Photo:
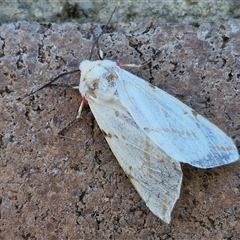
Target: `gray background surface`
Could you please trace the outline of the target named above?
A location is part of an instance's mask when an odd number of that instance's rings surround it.
[[[113,22],[131,22],[129,21],[140,22],[150,20],[156,23],[173,23],[180,22],[188,23],[198,21],[214,21],[222,19],[226,20],[230,18],[236,18],[240,16],[240,1],[236,0],[230,0],[226,1],[220,0],[172,0],[150,1],[121,1],[117,0],[113,1],[77,1],[71,0],[67,1],[57,0],[52,1],[46,0],[34,1],[36,0],[13,0],[15,1],[1,0],[0,5],[1,9],[0,14],[0,23],[20,20],[35,21],[75,21],[80,23],[85,22],[98,22],[105,23],[108,19],[111,12],[113,11],[114,7],[118,8],[113,17]]]

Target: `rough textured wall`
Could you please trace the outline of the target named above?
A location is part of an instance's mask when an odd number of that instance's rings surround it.
[[[240,230],[239,225],[240,213],[239,209],[240,163],[209,170],[202,170],[182,164],[184,177],[181,195],[173,211],[171,225],[165,224],[147,209],[123,172],[104,139],[88,106],[84,110],[81,119],[66,131],[64,138],[57,134],[73,120],[78,109],[81,99],[78,91],[57,87],[46,88],[30,96],[22,98],[32,92],[63,72],[77,69],[81,61],[89,57],[89,52],[92,45],[92,31],[100,27],[96,25],[54,24],[43,24],[23,22],[18,22],[0,26],[0,91],[1,97],[0,140],[0,190],[1,200],[0,204],[1,214],[0,239],[194,239],[239,239]],[[230,20],[222,23],[195,25],[169,25],[155,26],[150,23],[137,25],[119,24],[108,28],[109,33],[102,36],[100,45],[107,58],[124,63],[141,63],[151,58],[155,51],[162,49],[161,53],[149,64],[138,69],[128,69],[130,71],[180,99],[220,127],[240,145],[240,112],[239,108],[240,96],[239,87],[240,67],[239,20]],[[79,73],[59,80],[62,84],[70,80],[78,84]]]
[[[0,23],[5,22],[9,22],[21,20],[34,21],[48,21],[52,22],[59,21],[74,21],[79,23],[88,22],[97,22],[106,23],[110,14],[116,6],[117,10],[113,17],[113,22],[137,22],[137,23],[149,20],[159,23],[176,22],[184,23],[204,21],[215,21],[232,18],[239,18],[240,14],[240,2],[237,0],[164,0],[155,1],[143,0],[138,1],[130,0],[126,1],[122,0],[107,1],[103,0],[77,0],[53,0],[55,1],[43,0],[39,1],[31,0],[24,1],[20,0],[8,1],[10,0],[1,0],[0,7]]]

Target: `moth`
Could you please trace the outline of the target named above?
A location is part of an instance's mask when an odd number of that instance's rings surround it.
[[[108,60],[99,60],[95,61],[85,60],[80,63],[79,69],[81,73],[79,91],[82,96],[82,102],[79,109],[78,118],[79,118],[83,105],[87,102],[112,151],[116,157],[119,163],[148,208],[157,216],[165,222],[170,223],[172,210],[180,194],[182,179],[182,172],[180,162],[186,163],[199,168],[211,168],[220,166],[234,162],[239,159],[238,151],[232,139],[215,125],[186,105],[174,97],[136,76],[121,68],[121,66],[115,62]]]
[[[79,64],[79,69],[67,74],[81,70],[80,85],[73,88],[79,89],[82,99],[76,119],[80,117],[83,106],[88,103],[93,114],[111,149],[125,173],[151,212],[167,223],[170,223],[172,210],[180,194],[182,179],[182,172],[180,162],[189,164],[199,168],[212,168],[235,162],[239,159],[239,153],[232,139],[215,125],[179,100],[153,85],[123,69],[121,65],[109,60],[84,60]],[[37,90],[31,93],[32,94],[48,86],[54,85],[53,82],[66,73],[64,73]],[[94,48],[93,44],[90,59]]]

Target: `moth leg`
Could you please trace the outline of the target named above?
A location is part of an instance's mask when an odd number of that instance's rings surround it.
[[[71,87],[74,89],[79,89],[79,85],[77,85],[75,86]]]
[[[65,131],[66,131],[72,126],[73,126],[74,123],[81,117],[81,113],[84,105],[85,103],[86,105],[87,101],[85,97],[84,98],[83,96],[82,101],[79,108],[76,116],[74,120],[73,120],[65,127],[58,133],[59,135],[63,136]],[[72,88],[78,88],[78,86],[74,87]]]
[[[139,68],[150,63],[151,61],[155,59],[156,55],[158,55],[161,51],[162,50],[158,50],[150,59],[146,61],[141,64],[122,64],[118,63],[118,66],[121,68],[130,68],[134,67]]]
[[[130,68],[134,67],[138,68],[142,66],[142,64],[136,65],[138,64],[122,64],[118,63],[118,66],[121,68]]]
[[[81,103],[76,116],[76,120],[80,118],[82,110],[86,100],[84,97]]]

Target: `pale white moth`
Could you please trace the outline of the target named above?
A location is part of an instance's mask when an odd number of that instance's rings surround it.
[[[182,174],[180,162],[187,163],[200,168],[208,168],[217,167],[237,161],[239,157],[238,151],[231,138],[211,122],[174,97],[136,76],[124,70],[115,62],[108,60],[101,60],[93,61],[85,60],[80,63],[79,68],[81,72],[79,88],[82,99],[77,118],[79,118],[83,105],[87,102],[112,151],[126,174],[141,197],[151,211],[166,223],[170,223],[172,210],[179,196],[181,187],[182,178]]]
[[[80,117],[84,103],[88,103],[93,114],[111,149],[124,171],[151,212],[167,223],[170,223],[172,210],[180,194],[182,179],[182,172],[180,162],[186,163],[199,168],[212,168],[235,162],[239,159],[238,151],[232,139],[215,125],[176,98],[138,77],[124,70],[121,66],[133,66],[131,65],[121,65],[109,60],[99,60],[95,61],[83,60],[79,67],[81,74],[79,86],[73,88],[79,89],[82,99],[76,119]],[[62,74],[47,84],[30,94],[32,94],[50,85],[65,73]]]

